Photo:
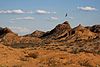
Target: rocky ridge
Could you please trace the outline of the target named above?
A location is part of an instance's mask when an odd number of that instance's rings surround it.
[[[13,32],[8,28],[1,28],[0,26],[0,59],[1,57],[0,66],[3,67],[32,67],[30,66],[39,67],[99,67],[100,65],[100,59],[99,61],[100,55],[100,25],[86,26],[86,27],[80,24],[77,26],[73,28],[71,28],[70,23],[69,25],[68,21],[63,22],[65,23],[59,24],[52,30],[48,32],[44,32],[40,31],[37,30],[30,34],[29,34],[22,36],[17,36],[19,35]],[[5,59],[6,57],[6,61]]]

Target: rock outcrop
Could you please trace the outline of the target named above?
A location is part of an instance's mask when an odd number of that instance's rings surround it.
[[[91,31],[80,24],[78,26],[72,29],[72,30],[70,31],[70,36],[68,37],[73,36],[75,39],[85,39],[87,40],[95,37],[95,33],[94,32],[92,32]],[[73,35],[74,35],[74,36]],[[76,38],[75,38],[76,37]]]
[[[52,30],[46,33],[41,37],[45,38],[49,38],[54,39],[60,40],[58,39],[63,40],[75,40],[73,41],[78,40],[84,39],[82,40],[86,39],[84,40],[92,39],[96,37],[96,33],[94,32],[99,32],[99,25],[95,25],[90,28],[90,29],[85,27],[80,24],[76,27],[75,28],[71,28],[68,22],[68,21],[63,22],[65,23],[59,24]],[[87,35],[87,33],[88,33],[88,34]]]
[[[100,25],[94,25],[92,26],[88,26],[85,28],[91,29],[89,30],[95,33],[100,33]]]
[[[67,21],[64,22],[64,23],[57,25],[54,29],[50,31],[45,33],[45,32],[38,31],[32,32],[34,33],[23,36],[19,36],[10,30],[11,29],[5,28],[0,28],[0,67],[32,67],[30,66],[37,67],[72,67],[99,67],[100,65],[100,30],[100,25],[97,25],[85,27],[80,24],[77,26],[73,28],[72,29]]]
[[[8,28],[7,27],[5,28],[0,27],[0,37],[2,37],[8,33],[15,33],[13,32]]]
[[[68,36],[69,34],[69,30],[70,32],[71,28],[68,22],[68,21],[63,22],[65,23],[59,24],[52,30],[44,34],[42,37],[47,38],[51,38],[56,39],[64,36]]]
[[[45,33],[46,32],[39,31],[37,30],[35,31],[31,34],[30,34],[23,36],[19,36],[17,35],[9,29],[7,28],[0,28],[0,38],[1,36],[0,41],[1,42],[6,45],[13,45],[15,47],[19,46],[24,47],[26,45],[27,48],[29,45],[31,46],[48,45],[48,44],[51,45],[49,44],[53,45],[51,44],[56,45],[60,45],[61,43],[72,44],[72,43],[75,44],[79,44],[83,43],[83,45],[87,44],[88,46],[91,41],[92,45],[96,44],[100,44],[99,42],[100,40],[100,33],[99,35],[100,29],[100,25],[96,25],[88,27],[83,26],[80,24],[77,26],[73,28],[71,28],[70,23],[69,25],[68,21],[63,22],[65,23],[59,24],[54,28],[54,29],[50,31]],[[96,43],[93,42],[96,41]]]
[[[9,28],[5,27],[7,28],[0,28],[0,42],[1,42],[6,45],[10,45],[16,42],[16,43],[19,42],[19,37],[16,33],[12,32]]]

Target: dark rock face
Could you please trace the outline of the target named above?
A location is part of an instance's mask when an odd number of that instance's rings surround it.
[[[0,27],[0,35],[4,34],[3,33],[3,28]]]
[[[1,28],[0,26],[0,36],[4,34],[11,33],[13,33],[10,29],[6,27],[7,28]]]
[[[100,25],[95,25],[93,26],[92,26],[90,30],[93,32],[98,33],[100,33]]]
[[[71,28],[68,22],[68,21],[63,22],[65,23],[59,24],[54,28],[54,29],[49,32],[45,33],[42,37],[51,38],[57,38],[63,33],[67,31],[68,35],[70,33],[68,33],[71,29]],[[64,36],[64,35],[63,34],[63,36]]]
[[[84,32],[81,30],[85,30],[84,25],[83,27],[80,23],[78,26],[74,28],[70,31],[70,35],[72,35],[79,32],[79,31],[82,32]]]
[[[91,26],[87,26],[86,28],[95,33],[100,33],[100,25],[95,25]]]

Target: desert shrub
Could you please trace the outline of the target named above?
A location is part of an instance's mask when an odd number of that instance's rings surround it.
[[[100,49],[99,51],[95,51],[95,53],[100,55]]]
[[[93,67],[89,62],[88,60],[85,60],[77,62],[82,66],[89,67]]]
[[[73,46],[72,51],[71,53],[75,53],[73,54],[79,53],[79,49],[75,47],[74,48]]]
[[[84,48],[80,47],[79,52],[84,52]]]
[[[39,62],[41,64],[40,67],[63,67],[61,61],[58,59],[53,57],[49,57],[49,58],[43,61],[43,60]]]
[[[48,62],[48,66],[50,66],[55,67],[56,65],[56,61],[53,59],[49,59]]]
[[[60,63],[59,61],[53,58],[49,58],[47,64],[49,67],[58,67]]]
[[[61,50],[59,49],[61,48],[57,47],[54,49]]]
[[[32,53],[30,53],[26,56],[24,57],[29,57],[34,58],[34,59],[38,57],[39,54],[36,52]]]
[[[37,45],[39,46],[45,46],[45,42],[44,41],[40,41],[42,42]]]

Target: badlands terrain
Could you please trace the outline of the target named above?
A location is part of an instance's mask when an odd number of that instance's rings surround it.
[[[80,24],[77,26],[73,28],[72,29],[68,21],[66,21],[61,24],[58,24],[55,28],[50,31],[45,32],[37,30],[30,34],[25,34],[27,35],[20,36],[12,31],[8,28],[4,28],[0,27],[0,67],[100,67],[100,25],[86,26],[84,26]]]

